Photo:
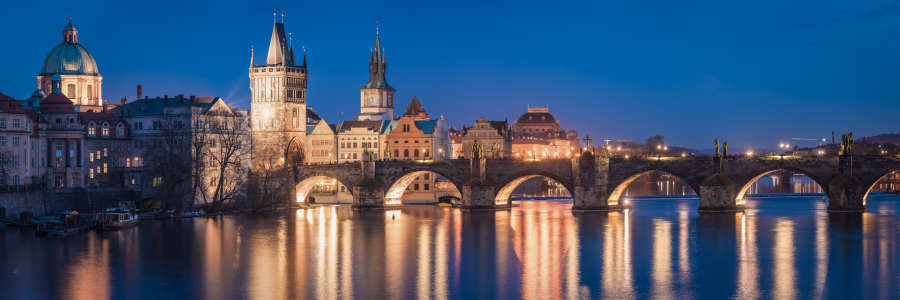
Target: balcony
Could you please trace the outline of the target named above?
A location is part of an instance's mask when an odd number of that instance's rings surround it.
[[[47,129],[54,130],[83,130],[83,125],[77,124],[49,124],[49,128]]]
[[[52,167],[52,172],[79,172],[81,171],[81,167]]]

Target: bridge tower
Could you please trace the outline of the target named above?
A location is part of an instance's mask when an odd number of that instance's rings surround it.
[[[303,163],[302,153],[306,134],[306,96],[308,72],[305,54],[301,65],[295,61],[293,49],[285,33],[284,24],[275,22],[265,63],[261,65],[255,64],[252,53],[249,72],[251,95],[251,161],[255,165],[265,158],[269,160],[271,155],[279,156],[272,161],[294,165]]]

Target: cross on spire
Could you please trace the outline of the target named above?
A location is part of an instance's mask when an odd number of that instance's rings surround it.
[[[609,145],[609,142],[612,140],[607,139],[603,141],[607,142],[606,143],[606,145]]]
[[[588,149],[590,149],[590,142],[594,139],[591,139],[589,135],[585,135],[587,136],[583,139],[586,143]]]

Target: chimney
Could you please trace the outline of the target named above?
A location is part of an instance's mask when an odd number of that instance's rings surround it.
[[[107,105],[106,101],[103,101],[103,103],[102,107],[104,114],[107,110]]]
[[[195,96],[193,95],[190,96],[190,101],[193,102],[195,102]]]
[[[164,95],[164,103],[166,103],[167,105],[168,101],[168,95]]]
[[[183,99],[184,101],[184,96],[183,94],[179,94],[178,97],[178,103],[182,103],[184,102]]]
[[[139,83],[137,86],[137,99],[140,99],[142,96],[142,87]]]

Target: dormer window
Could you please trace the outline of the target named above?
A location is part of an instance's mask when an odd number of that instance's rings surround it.
[[[58,109],[56,110],[61,110],[61,107],[59,106],[55,107]]]
[[[58,124],[62,123],[62,119],[61,118],[57,118],[55,121],[55,123],[59,123]]]
[[[102,133],[104,137],[109,137],[109,123],[103,123]]]

